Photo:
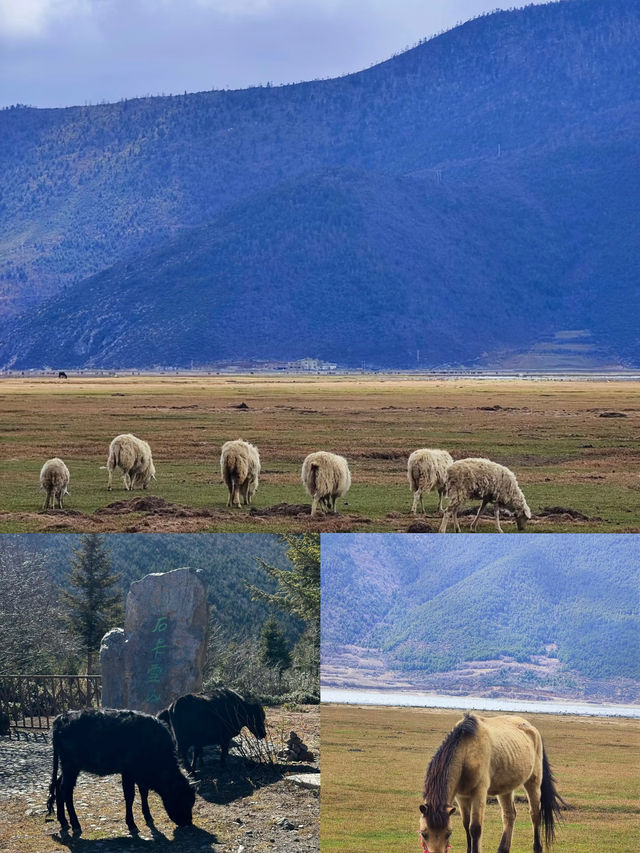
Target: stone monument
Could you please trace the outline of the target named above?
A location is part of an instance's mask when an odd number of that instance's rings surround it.
[[[124,629],[114,629],[106,634],[101,644],[101,661],[103,684],[102,707],[123,707],[155,714],[182,694],[200,691],[207,646],[208,616],[207,590],[201,572],[187,567],[163,573],[150,574],[132,584],[127,597]]]

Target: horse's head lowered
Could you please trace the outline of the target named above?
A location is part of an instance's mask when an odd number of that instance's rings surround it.
[[[421,812],[419,836],[424,853],[446,853],[450,848],[449,839],[452,833],[450,821],[450,817],[455,811],[455,806],[448,806],[442,811],[433,809],[428,803],[424,803],[419,806]]]

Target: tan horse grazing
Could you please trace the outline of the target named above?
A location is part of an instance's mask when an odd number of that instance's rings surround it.
[[[454,798],[458,805],[467,837],[467,853],[481,853],[481,833],[487,795],[497,796],[502,810],[503,833],[497,853],[509,853],[516,813],[513,793],[521,784],[526,791],[534,833],[533,853],[542,853],[540,826],[544,822],[546,847],[553,843],[555,826],[563,801],[556,791],[554,781],[539,732],[522,717],[509,715],[486,717],[467,713],[446,737],[431,760],[425,776],[419,835],[424,853],[445,853],[450,849],[449,838],[452,834],[450,816],[455,810]]]

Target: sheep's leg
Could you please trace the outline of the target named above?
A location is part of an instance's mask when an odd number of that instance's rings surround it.
[[[319,500],[317,496],[314,495],[312,500],[311,515],[313,517],[317,515],[317,511],[318,505]]]
[[[443,506],[444,492],[445,492],[444,488],[439,488],[438,490],[439,498],[438,509],[439,513],[444,511]]]
[[[412,515],[417,513],[418,502],[420,498],[420,490],[418,489],[414,491],[413,496],[412,508],[411,509]]]
[[[144,819],[147,825],[153,825],[154,823],[148,804],[148,798],[149,788],[146,786],[138,783],[139,792],[140,792],[141,807]]]
[[[135,783],[132,777],[126,773],[122,773],[122,787],[125,801],[126,817],[125,817],[128,828],[131,834],[138,834],[139,832],[138,828],[135,823],[132,810],[132,807],[135,795]]]
[[[458,517],[458,511],[459,507],[457,505],[454,509],[452,515],[456,534],[457,533],[461,533],[461,529]]]
[[[131,489],[132,483],[130,475],[126,472],[123,476],[123,479],[125,490],[130,491]]]
[[[108,468],[108,491],[112,491],[112,486],[113,470],[112,468]]]
[[[51,497],[51,492],[50,490],[46,490],[45,500],[43,504],[43,511],[47,511],[48,510]]]
[[[450,509],[444,511],[443,516],[439,530],[439,533],[446,533],[448,524],[449,518],[451,514]]]
[[[481,504],[475,517],[471,524],[471,532],[477,532],[477,527],[480,517],[486,506],[488,502],[488,499],[483,499]]]
[[[63,510],[63,492],[60,492],[58,495],[58,505],[59,509]]]
[[[499,516],[500,506],[496,502],[495,507],[495,519],[497,530],[497,532],[502,533],[503,533],[503,531],[500,525],[500,520]]]

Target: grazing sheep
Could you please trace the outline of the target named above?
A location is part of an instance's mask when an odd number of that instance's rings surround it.
[[[160,796],[170,819],[179,826],[191,825],[195,791],[179,767],[172,736],[166,727],[153,716],[129,710],[90,710],[70,711],[57,717],[53,724],[53,769],[47,804],[48,814],[52,814],[54,803],[61,828],[67,831],[69,824],[65,815],[66,805],[73,832],[78,835],[82,831],[73,805],[73,792],[79,772],[84,771],[100,776],[121,774],[126,811],[126,823],[131,833],[138,833],[132,812],[136,783],[139,787],[144,818],[148,825],[154,824],[148,805],[148,790],[155,790]],[[62,771],[58,777],[58,762]]]
[[[141,486],[144,490],[156,477],[156,472],[149,444],[145,441],[131,434],[121,434],[112,440],[109,449],[107,464],[101,467],[109,471],[108,482],[108,491],[112,490],[112,479],[114,468],[119,467],[123,472],[123,480],[126,491]]]
[[[408,459],[407,473],[408,479],[413,495],[412,513],[416,514],[419,501],[422,513],[425,512],[422,494],[432,491],[436,487],[439,494],[438,510],[442,512],[447,468],[454,461],[447,451],[436,449],[420,449],[413,452]]]
[[[301,478],[307,492],[312,498],[311,516],[315,517],[319,503],[323,509],[335,512],[336,499],[346,494],[351,484],[351,477],[347,461],[344,457],[326,451],[320,451],[309,454],[302,464]]]
[[[241,506],[241,497],[245,505],[251,504],[252,499],[257,491],[261,466],[257,447],[241,439],[228,441],[223,445],[220,460],[221,475],[229,491],[227,507]]]
[[[58,508],[63,509],[63,499],[65,495],[69,494],[68,488],[70,480],[70,474],[68,469],[64,462],[59,458],[55,457],[46,461],[43,466],[40,472],[40,486],[46,493],[45,500],[43,506],[43,511],[48,510],[50,503],[54,509],[57,501]]]
[[[501,506],[513,510],[519,531],[525,529],[527,520],[531,518],[531,512],[514,474],[506,467],[485,458],[468,458],[451,463],[447,471],[445,493],[450,502],[444,514],[440,528],[440,533],[445,533],[449,518],[453,519],[456,532],[460,532],[457,514],[461,505],[469,500],[477,499],[481,500],[481,505],[471,525],[471,531],[476,532],[479,518],[487,503],[493,502],[495,509],[495,520],[498,533],[503,532],[500,526],[499,513]]]

